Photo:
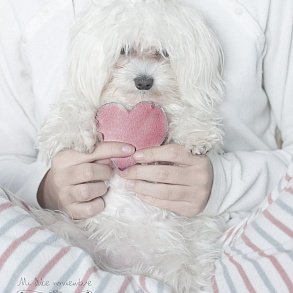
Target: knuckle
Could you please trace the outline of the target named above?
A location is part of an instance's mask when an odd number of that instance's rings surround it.
[[[84,216],[87,218],[93,216],[95,214],[95,210],[93,206],[91,205],[87,205],[84,209]]]
[[[72,210],[71,211],[70,207],[62,207],[61,211],[62,210],[65,214],[66,212],[66,216],[67,214],[68,216],[73,218],[77,218],[74,214]]]
[[[87,217],[91,217],[97,214],[101,211],[103,210],[104,206],[104,201],[102,199],[98,199],[96,203],[94,204],[87,205],[84,210],[85,216]]]
[[[69,206],[65,211],[67,215],[73,219],[78,220],[85,218],[83,217],[83,213],[81,209],[80,210],[79,206]]]
[[[113,174],[113,170],[108,166],[103,166],[104,170],[103,168],[103,171],[105,179],[107,179],[111,178],[112,174]]]
[[[170,145],[169,150],[170,159],[173,160],[179,159],[178,158],[180,155],[180,148],[176,145]]]
[[[72,207],[71,206],[67,208],[66,211],[67,214],[70,218],[75,219],[82,219],[83,217],[82,218],[82,213],[78,210],[76,210]]]
[[[144,151],[144,158],[147,160],[153,158],[155,158],[157,153],[154,149],[146,149],[148,150]]]
[[[181,189],[177,191],[177,198],[180,200],[186,199],[187,195],[185,190],[181,190]]]
[[[164,168],[160,168],[160,170],[158,172],[158,177],[159,181],[166,181],[168,180],[170,175],[168,170]]]
[[[133,168],[132,166],[130,170],[129,168],[129,172],[128,174],[129,178],[131,178],[135,179],[139,178],[140,172],[140,166],[133,166]]]
[[[87,166],[83,167],[83,172],[82,170],[84,180],[86,181],[84,182],[90,181],[94,179],[94,175],[95,175],[94,169],[92,165],[85,165]]]
[[[113,157],[111,156],[116,155],[120,153],[121,153],[121,149],[120,145],[119,145],[115,142],[108,142],[108,143],[103,145],[103,155],[106,156]]]
[[[98,191],[100,191],[99,194],[102,195],[106,194],[108,190],[108,188],[104,182],[101,184],[100,190]]]
[[[89,188],[87,184],[80,184],[78,190],[77,194],[77,198],[82,201],[86,201],[89,197]]]
[[[166,186],[166,192],[165,194],[166,200],[169,200],[173,198],[174,196],[174,192],[172,188],[170,187],[172,186]]]
[[[73,205],[69,204],[65,205],[63,205],[60,210],[61,210],[66,213],[69,217],[74,218],[78,215],[75,215]]]

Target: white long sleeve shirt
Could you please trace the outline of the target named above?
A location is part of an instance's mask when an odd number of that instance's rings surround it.
[[[202,13],[218,37],[223,48],[225,58],[224,77],[226,88],[226,95],[221,107],[225,136],[224,147],[225,155],[210,155],[214,170],[213,189],[205,213],[214,214],[228,210],[232,212],[252,210],[276,184],[285,171],[293,152],[293,49],[292,45],[293,23],[293,0],[240,0],[190,0]],[[40,182],[47,170],[47,166],[38,159],[38,154],[35,148],[38,129],[49,111],[49,105],[55,101],[64,85],[66,62],[66,48],[68,43],[70,27],[74,24],[74,13],[71,0],[25,0],[0,0],[0,184],[17,194],[29,203],[38,206],[36,195]],[[278,126],[282,134],[283,146],[279,150],[275,137],[275,131]],[[86,0],[75,0],[75,7],[77,15]]]

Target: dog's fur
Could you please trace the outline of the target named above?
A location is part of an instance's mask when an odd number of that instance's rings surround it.
[[[141,101],[153,101],[162,106],[168,116],[169,128],[167,142],[174,142],[185,146],[195,154],[203,154],[212,150],[219,150],[222,142],[222,135],[218,107],[223,95],[222,70],[222,52],[217,39],[194,9],[182,0],[96,0],[91,5],[75,24],[70,49],[68,79],[66,87],[59,101],[52,110],[40,133],[40,152],[50,159],[62,149],[73,149],[86,152],[91,152],[99,140],[95,119],[96,110],[102,105],[109,102],[119,102],[130,108]],[[216,218],[200,215],[193,218],[187,218],[144,204],[133,193],[126,191],[119,177],[115,175],[110,182],[110,190],[105,197],[106,207],[102,213],[92,218],[75,223],[89,239],[94,248],[91,252],[98,265],[107,271],[126,274],[144,274],[163,280],[178,292],[201,291],[208,290],[214,262],[219,253],[219,245],[217,241],[223,230],[223,222],[220,217]],[[139,75],[148,75],[154,79],[154,85],[150,90],[140,91],[135,87],[134,80]],[[56,213],[44,211],[35,212],[42,223],[51,224],[61,217]],[[68,239],[73,240],[79,237],[80,230],[74,230],[68,221],[61,221],[60,224]]]

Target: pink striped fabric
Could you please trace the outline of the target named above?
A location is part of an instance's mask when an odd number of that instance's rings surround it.
[[[79,248],[67,246],[69,245],[53,233],[43,228],[36,222],[31,217],[26,210],[12,205],[8,198],[13,195],[0,189],[0,273],[1,287],[0,292],[10,293],[21,292],[40,292],[44,293],[51,292],[77,292],[90,292],[108,293],[123,292],[128,293],[133,292],[145,292],[164,293],[171,292],[169,288],[163,284],[153,279],[137,276],[126,277],[115,275],[99,270],[88,255]],[[22,207],[27,208],[20,201],[19,203]]]
[[[132,277],[127,277],[124,281],[119,290],[118,293],[125,293],[128,287],[131,283],[132,281]]]
[[[0,261],[0,269],[3,267],[8,259],[24,241],[26,241],[30,238],[39,230],[41,230],[41,227],[38,226],[38,227],[31,228],[24,233],[20,238],[18,238],[12,242],[6,250],[1,254]]]
[[[97,268],[93,266],[94,267],[90,267],[86,272],[82,279],[82,285],[74,291],[76,292],[74,293],[78,293],[82,290],[84,290],[85,286],[85,285],[88,281],[91,275],[97,271]]]
[[[273,192],[268,195],[257,211],[244,220],[236,226],[230,228],[222,238],[224,246],[222,257],[215,265],[215,274],[212,285],[213,292],[282,292],[293,293],[293,232],[292,228],[293,218],[293,161],[289,167],[287,173]]]
[[[109,292],[113,293],[144,292],[160,293],[171,292],[168,287],[157,281],[141,276],[132,276],[126,277],[109,274],[96,268],[91,258],[79,248],[71,247],[61,239],[49,231],[40,227],[29,215],[25,210],[11,204],[8,193],[0,190],[0,266],[1,292],[76,292]],[[267,196],[265,200],[254,213],[237,225],[229,229],[223,237],[223,252],[221,258],[215,263],[215,273],[211,285],[213,292],[223,293],[236,292],[293,292],[292,272],[293,264],[293,232],[292,228],[293,218],[293,162],[284,177],[276,189]]]
[[[45,278],[47,274],[51,271],[62,258],[66,254],[68,253],[70,249],[69,247],[64,247],[66,248],[63,248],[47,263],[42,270],[38,273],[34,279],[39,280],[41,280]],[[37,283],[32,283],[27,289],[27,291],[34,291],[37,287]]]
[[[7,209],[13,206],[12,205],[10,202],[5,202],[1,204],[0,207],[0,212],[2,212],[2,211]]]

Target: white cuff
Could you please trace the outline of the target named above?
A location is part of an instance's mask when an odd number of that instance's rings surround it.
[[[211,162],[213,169],[213,183],[211,192],[209,200],[205,208],[202,212],[203,215],[214,216],[220,213],[220,207],[223,201],[224,197],[225,178],[224,177],[225,175],[221,160],[221,155],[218,154],[214,152],[209,152],[207,155]]]

